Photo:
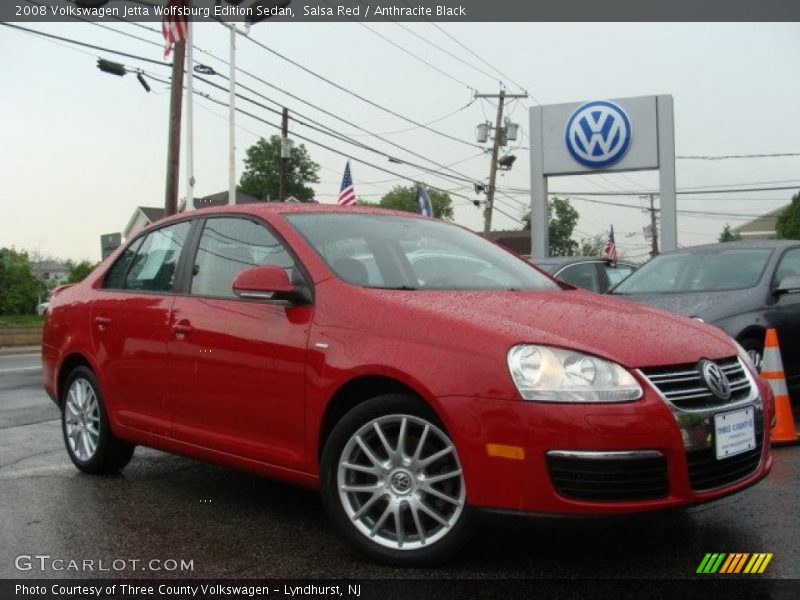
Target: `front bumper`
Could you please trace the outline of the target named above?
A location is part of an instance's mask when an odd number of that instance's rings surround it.
[[[632,403],[581,405],[450,397],[439,399],[439,410],[458,451],[466,482],[468,502],[473,506],[517,512],[573,515],[626,513],[685,506],[714,500],[749,487],[767,475],[772,465],[769,443],[769,427],[774,414],[772,394],[762,380],[753,378],[754,398],[735,407],[751,406],[755,409],[756,429],[761,441],[744,475],[706,489],[698,489],[697,460],[706,460],[709,452],[713,453],[713,413],[729,411],[731,406],[686,416],[679,414],[643,379],[644,398]],[[635,453],[642,456],[664,456],[666,486],[653,497],[626,498],[624,494],[600,500],[570,497],[554,481],[551,458],[557,453]],[[521,452],[489,455],[487,445],[522,448]]]

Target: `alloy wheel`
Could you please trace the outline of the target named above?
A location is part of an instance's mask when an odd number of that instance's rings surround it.
[[[463,474],[454,445],[444,432],[427,420],[411,415],[392,414],[371,420],[359,428],[349,439],[342,452],[338,463],[337,484],[340,500],[347,516],[363,536],[379,545],[395,550],[415,550],[435,544],[451,531],[463,513],[466,496]]]
[[[98,399],[93,387],[87,379],[77,378],[72,383],[68,391],[65,408],[65,424],[67,440],[71,451],[79,460],[85,462],[90,460],[96,452],[100,436],[100,416]]]

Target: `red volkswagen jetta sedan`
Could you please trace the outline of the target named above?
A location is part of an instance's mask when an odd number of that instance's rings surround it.
[[[327,512],[344,537],[371,557],[400,564],[422,564],[444,559],[466,541],[477,516],[487,511],[539,514],[611,514],[682,506],[715,499],[757,483],[771,468],[767,428],[773,417],[773,397],[739,346],[719,330],[690,319],[559,284],[521,259],[457,225],[390,211],[314,205],[266,204],[203,210],[163,220],[135,236],[80,284],[59,289],[50,302],[43,342],[44,386],[62,410],[63,432],[69,457],[82,472],[97,474],[119,470],[129,462],[138,444],[243,469],[321,490]]]

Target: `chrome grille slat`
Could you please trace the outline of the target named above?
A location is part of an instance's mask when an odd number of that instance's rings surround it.
[[[735,403],[748,397],[751,391],[751,382],[738,358],[732,358],[715,361],[728,378],[730,384],[731,396],[727,401],[722,401],[710,391],[702,377],[697,365],[676,365],[669,367],[660,367],[641,369],[642,373],[655,388],[675,407],[684,410],[694,410],[712,408],[721,408],[729,404]]]

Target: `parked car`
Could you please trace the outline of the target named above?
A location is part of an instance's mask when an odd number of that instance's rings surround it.
[[[723,330],[743,346],[756,366],[761,366],[766,329],[774,327],[778,333],[782,360],[789,386],[798,394],[800,385],[800,241],[756,241],[750,242],[732,242],[698,246],[659,255],[613,289],[612,294],[702,320]]]
[[[714,500],[755,484],[769,472],[773,461],[764,434],[774,415],[774,398],[741,349],[719,329],[647,307],[558,284],[526,262],[459,226],[432,219],[377,209],[295,204],[255,204],[188,212],[159,222],[138,234],[83,281],[54,294],[43,334],[44,387],[60,407],[66,450],[78,470],[95,475],[120,470],[130,461],[137,444],[243,469],[321,490],[325,510],[345,539],[373,558],[404,565],[426,564],[446,558],[466,542],[474,524],[487,513],[602,515],[686,506]]]
[[[573,257],[552,257],[541,259],[529,258],[530,262],[554,276],[573,285],[599,293],[606,293],[637,269],[637,265],[626,262],[612,262],[608,259],[597,257],[571,256]]]

